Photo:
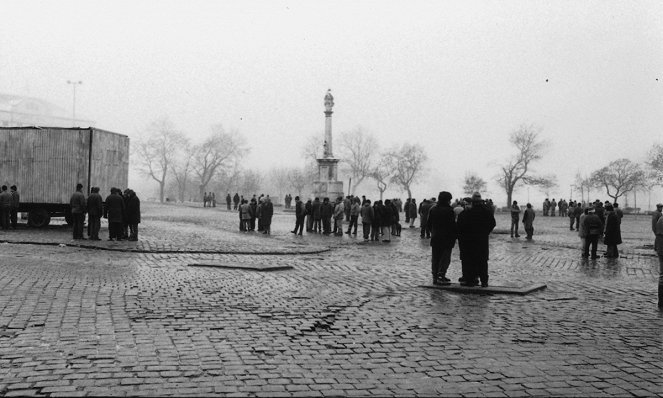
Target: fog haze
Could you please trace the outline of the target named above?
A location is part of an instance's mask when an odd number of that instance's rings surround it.
[[[663,79],[663,4],[659,1],[533,1],[419,2],[181,1],[0,1],[3,19],[0,29],[0,92],[43,98],[71,111],[73,90],[66,80],[82,80],[77,90],[76,114],[95,123],[96,127],[139,138],[151,121],[167,115],[177,127],[194,139],[204,137],[214,123],[236,130],[248,138],[252,153],[245,159],[245,168],[267,170],[272,167],[305,165],[299,149],[307,136],[324,133],[323,97],[330,87],[335,99],[333,122],[334,137],[359,127],[378,138],[383,149],[405,142],[424,144],[430,159],[428,176],[414,189],[415,196],[430,196],[444,189],[461,196],[462,179],[467,171],[473,171],[489,183],[488,194],[502,205],[506,195],[494,181],[498,166],[513,153],[508,135],[524,123],[542,127],[541,137],[549,142],[544,158],[533,166],[538,173],[556,175],[559,186],[550,196],[568,198],[576,171],[587,174],[622,156],[641,163],[652,143],[661,142]],[[530,187],[531,201],[539,206],[545,194]],[[525,203],[528,189],[521,186],[514,198]],[[390,188],[388,196],[404,195]]]

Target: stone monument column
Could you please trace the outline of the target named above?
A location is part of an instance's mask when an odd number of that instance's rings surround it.
[[[333,98],[330,88],[324,98],[325,113],[325,143],[323,157],[328,158],[333,158],[332,126],[332,116],[333,112],[332,109],[334,105]]]
[[[321,200],[327,196],[333,202],[339,196],[343,196],[343,182],[337,180],[338,176],[337,169],[339,159],[334,158],[333,151],[332,122],[331,118],[333,113],[332,109],[334,105],[334,99],[329,88],[324,98],[325,113],[325,138],[323,146],[323,158],[317,159],[318,165],[318,180],[314,182],[313,197],[317,197]]]

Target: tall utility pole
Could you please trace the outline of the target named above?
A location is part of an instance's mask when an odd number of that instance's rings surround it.
[[[67,83],[73,86],[73,97],[72,124],[76,125],[76,87],[81,84],[82,84],[82,81],[72,81],[68,80]]]

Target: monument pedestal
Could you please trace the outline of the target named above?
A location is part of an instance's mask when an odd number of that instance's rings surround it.
[[[344,197],[343,186],[343,181],[314,181],[313,184],[313,198],[318,197],[322,201],[325,197],[329,198],[331,202],[335,201],[338,196]]]
[[[321,159],[317,159],[319,171],[318,180],[313,183],[313,198],[317,197],[322,201],[324,197],[328,197],[332,202],[336,200],[337,197],[344,196],[343,187],[343,181],[337,181],[337,165],[340,160],[332,158],[323,158]]]

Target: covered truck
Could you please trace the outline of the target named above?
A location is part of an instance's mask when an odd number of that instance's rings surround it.
[[[77,183],[81,183],[86,195],[92,186],[99,186],[102,197],[108,195],[111,187],[126,189],[128,182],[129,148],[129,137],[119,134],[94,128],[20,127],[0,127],[0,181],[2,185],[16,185],[20,196],[19,212],[28,212],[28,225],[35,227],[42,227],[49,224],[51,217],[64,217],[70,224],[71,218],[69,206],[70,195],[75,191]]]

